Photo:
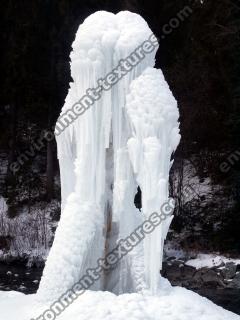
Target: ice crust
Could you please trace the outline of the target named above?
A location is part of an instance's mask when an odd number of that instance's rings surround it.
[[[154,69],[156,48],[108,91],[104,91],[99,100],[60,134],[56,135],[61,178],[62,212],[52,248],[48,257],[38,292],[39,300],[50,301],[56,299],[73,286],[85,273],[85,269],[96,267],[96,261],[116,246],[117,241],[127,236],[154,211],[159,212],[161,206],[168,198],[168,180],[171,163],[170,158],[180,139],[179,131],[177,103],[168,86],[161,71]],[[85,93],[87,89],[96,87],[98,79],[103,77],[118,65],[120,59],[124,59],[145,41],[152,33],[145,20],[138,15],[127,11],[121,12],[115,15],[108,12],[100,11],[89,16],[79,28],[72,46],[71,59],[71,74],[73,79],[61,113],[68,111]],[[117,268],[100,279],[91,289],[112,291],[116,294],[138,292],[148,289],[153,293],[157,292],[161,281],[159,272],[161,268],[163,244],[171,219],[169,218],[123,259],[119,263]],[[133,202],[139,185],[142,189],[142,211],[137,210]],[[106,226],[111,219],[111,228],[107,231]]]

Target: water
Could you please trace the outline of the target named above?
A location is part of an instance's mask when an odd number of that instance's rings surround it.
[[[240,289],[220,288],[202,288],[193,290],[202,296],[206,297],[212,301],[216,304],[228,310],[240,315]]]
[[[4,263],[0,262],[0,291],[18,291],[27,294],[31,294],[36,292],[38,288],[40,279],[41,279],[42,273],[43,268],[31,267],[33,268],[27,268],[25,264],[21,262],[17,262],[13,264]]]

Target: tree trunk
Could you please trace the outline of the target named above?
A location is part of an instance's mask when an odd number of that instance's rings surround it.
[[[7,185],[11,184],[12,181],[14,177],[10,165],[11,167],[11,163],[13,163],[15,158],[16,145],[17,123],[17,108],[15,104],[11,105],[11,111],[10,130],[9,148],[8,159],[8,164],[6,180],[7,181]]]
[[[54,150],[53,145],[53,141],[49,141],[47,144],[47,166],[46,175],[47,177],[46,186],[47,200],[49,201],[52,199],[53,195],[54,177],[54,161],[53,154]]]

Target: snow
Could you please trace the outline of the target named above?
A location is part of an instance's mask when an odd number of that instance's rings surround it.
[[[240,259],[236,259],[228,258],[223,256],[212,254],[198,254],[196,258],[195,259],[191,259],[186,262],[186,266],[187,265],[191,266],[197,269],[204,268],[204,267],[211,268],[215,266],[221,266],[224,262],[224,264],[229,263],[240,264]]]
[[[171,287],[166,283],[164,288],[158,296],[153,296],[149,293],[141,294],[137,293],[117,295],[106,291],[87,291],[76,300],[60,315],[55,319],[64,320],[123,320],[127,319],[132,320],[189,320],[193,319],[204,320],[239,320],[240,317],[217,306],[207,299],[202,297],[195,293],[183,288],[177,287]],[[30,295],[26,296],[20,293],[12,292],[0,292],[0,301],[1,319],[8,320],[24,320],[37,319],[45,310],[49,309],[49,305],[40,305],[35,295]]]

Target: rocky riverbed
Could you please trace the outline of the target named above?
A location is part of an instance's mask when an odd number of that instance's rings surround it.
[[[240,314],[240,264],[236,264],[232,262],[222,263],[220,265],[209,268],[210,267],[197,268],[187,265],[184,261],[172,258],[168,258],[163,264],[162,275],[168,279],[175,286],[181,286],[194,291],[208,298],[217,304],[225,308],[238,314]]]

